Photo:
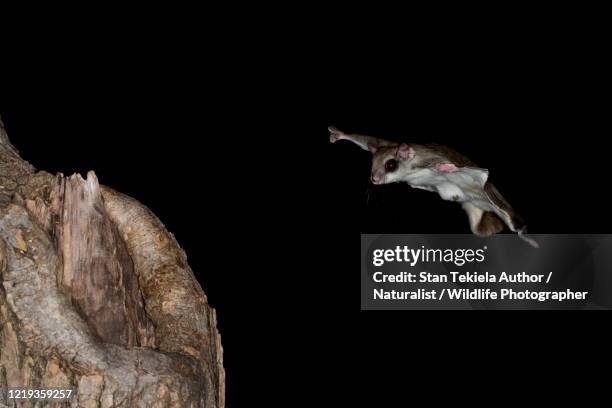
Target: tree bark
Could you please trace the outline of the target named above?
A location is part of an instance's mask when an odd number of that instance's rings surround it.
[[[187,262],[185,253],[155,215],[136,200],[100,185],[94,173],[90,171],[84,180],[79,174],[68,177],[39,171],[22,159],[10,142],[0,120],[0,405],[15,406],[15,400],[7,397],[6,388],[48,389],[53,388],[74,389],[74,397],[68,401],[32,400],[21,402],[19,406],[122,407],[224,407],[225,381],[220,337],[216,325],[216,316]]]

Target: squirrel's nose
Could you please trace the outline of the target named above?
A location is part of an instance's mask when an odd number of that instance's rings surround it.
[[[379,184],[382,179],[382,175],[378,174],[372,173],[371,177],[371,181],[375,184]]]

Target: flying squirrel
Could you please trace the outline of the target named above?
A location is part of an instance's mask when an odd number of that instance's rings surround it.
[[[471,231],[477,236],[489,236],[502,231],[505,225],[533,247],[538,248],[537,242],[526,235],[526,223],[516,212],[488,179],[489,174],[488,170],[476,166],[471,160],[449,147],[437,144],[410,144],[393,142],[366,135],[347,134],[330,125],[330,141],[334,143],[340,140],[348,140],[373,154],[371,177],[372,183],[377,185],[398,182],[407,182],[411,187],[439,193],[441,199],[459,202],[468,215]]]

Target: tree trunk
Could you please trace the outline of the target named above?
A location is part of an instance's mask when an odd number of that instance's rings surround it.
[[[224,407],[225,382],[220,337],[216,327],[216,316],[187,262],[186,256],[173,236],[147,208],[135,200],[98,184],[95,174],[91,171],[84,180],[79,174],[68,177],[38,171],[20,157],[9,141],[0,120],[0,305],[0,405],[15,406],[16,400],[8,398],[7,388],[42,389],[74,389],[74,395],[69,401],[27,400],[18,406],[125,407]]]

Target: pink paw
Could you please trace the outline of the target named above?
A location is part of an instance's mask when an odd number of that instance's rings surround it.
[[[452,173],[458,171],[458,169],[454,164],[448,163],[439,163],[435,165],[435,169],[438,171],[445,173]]]

